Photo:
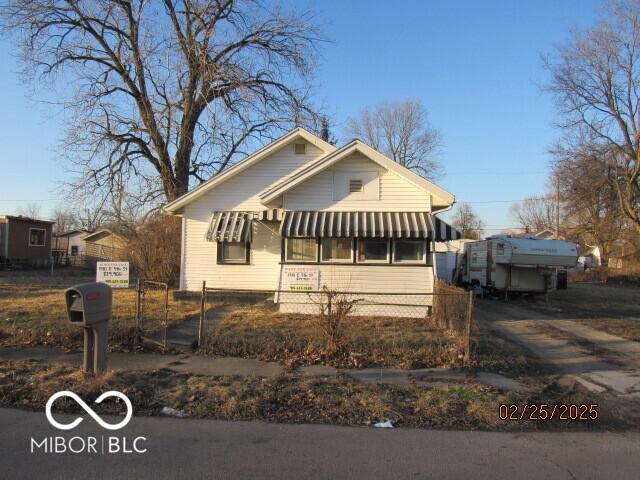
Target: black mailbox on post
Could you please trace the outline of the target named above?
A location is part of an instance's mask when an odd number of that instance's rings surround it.
[[[102,374],[106,370],[107,362],[108,332],[108,324],[112,316],[112,294],[111,287],[106,284],[93,282],[76,285],[66,290],[65,295],[68,316],[70,323],[84,327],[84,358],[83,367],[85,372],[96,374]]]

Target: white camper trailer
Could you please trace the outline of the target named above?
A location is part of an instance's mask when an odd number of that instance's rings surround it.
[[[465,243],[465,254],[461,269],[463,284],[479,287],[485,290],[505,292],[505,296],[510,292],[545,293],[556,288],[557,272],[575,266],[578,258],[577,246],[569,242],[558,240],[546,240],[533,237],[515,238],[508,235],[496,235],[481,241]]]

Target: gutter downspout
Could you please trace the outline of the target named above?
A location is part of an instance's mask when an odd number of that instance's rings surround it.
[[[454,195],[453,201],[449,206],[435,212],[431,209],[430,219],[432,227],[434,234],[432,237],[432,263],[434,271],[434,277],[437,278],[437,263],[436,259],[435,238],[435,227],[432,218],[435,213],[441,213],[446,212],[452,209],[456,202],[456,199]],[[430,204],[433,205],[433,196],[430,196]]]

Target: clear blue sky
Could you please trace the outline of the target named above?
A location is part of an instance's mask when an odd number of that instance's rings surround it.
[[[459,201],[470,201],[492,231],[515,223],[507,215],[510,201],[542,193],[545,187],[549,158],[546,151],[559,133],[553,128],[554,112],[551,99],[539,89],[546,79],[539,56],[551,50],[553,44],[566,38],[568,26],[586,26],[593,22],[601,2],[592,0],[479,1],[364,1],[324,0],[306,3],[317,12],[327,36],[334,41],[322,47],[322,61],[317,79],[319,99],[327,106],[340,141],[346,118],[357,113],[360,108],[387,99],[420,98],[427,107],[432,124],[441,131],[444,142],[440,157],[447,174],[441,185],[456,195]],[[0,213],[14,213],[25,201],[40,201],[45,215],[56,202],[65,203],[56,193],[56,185],[65,178],[65,164],[58,161],[55,149],[62,132],[60,116],[49,108],[28,99],[29,86],[23,86],[17,73],[19,67],[12,55],[12,45],[0,38],[0,106],[0,142],[2,165],[0,180]]]

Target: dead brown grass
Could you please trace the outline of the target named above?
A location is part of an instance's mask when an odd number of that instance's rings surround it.
[[[0,345],[6,346],[45,345],[57,346],[69,349],[79,349],[82,345],[82,329],[68,324],[64,296],[65,287],[22,283],[0,284]],[[135,289],[113,289],[113,319],[109,327],[109,344],[112,349],[132,349],[135,334],[136,294]],[[145,330],[151,332],[158,331],[163,327],[164,317],[159,297],[155,298],[159,292],[151,292],[145,303],[147,307]],[[192,300],[172,301],[168,324],[180,322],[192,315],[197,315],[199,311],[199,302]]]
[[[548,305],[539,300],[531,302],[530,306],[552,317],[575,319],[587,325],[631,340],[640,341],[640,290],[637,286],[595,283],[570,284],[568,289],[553,292]]]
[[[414,385],[399,386],[355,383],[346,377],[328,378],[306,378],[289,375],[263,379],[252,377],[209,377],[178,374],[168,371],[115,373],[100,380],[86,378],[67,366],[54,365],[48,366],[32,361],[0,364],[0,406],[42,409],[51,394],[63,389],[73,390],[88,403],[108,388],[124,392],[132,402],[136,415],[158,415],[164,405],[183,412],[190,417],[238,420],[260,420],[291,423],[321,423],[345,425],[370,425],[379,421],[392,420],[396,426],[475,429],[500,429],[501,425],[495,412],[495,405],[506,398],[483,386],[476,384],[432,388]],[[98,412],[116,414],[123,410],[116,401],[103,404],[93,406]],[[66,402],[61,399],[54,405],[62,413],[79,413],[78,406],[73,401]]]
[[[317,320],[312,316],[297,314],[282,314],[260,308],[252,308],[232,313],[225,318],[207,336],[201,350],[205,353],[224,356],[238,356],[269,361],[279,361],[289,364],[326,364],[342,368],[376,366],[403,368],[416,368],[459,364],[462,345],[457,337],[444,329],[435,327],[420,319],[365,317],[350,316],[343,322],[339,349],[333,353],[327,350],[324,336]]]
[[[268,378],[244,377],[214,377],[179,374],[166,370],[147,372],[116,372],[100,379],[87,378],[68,365],[48,365],[34,361],[0,363],[0,407],[17,407],[41,411],[50,395],[61,390],[72,390],[101,414],[121,414],[123,408],[117,401],[109,400],[98,405],[91,403],[104,391],[112,389],[123,392],[131,401],[136,415],[160,415],[164,405],[173,408],[192,418],[213,418],[231,420],[259,420],[272,422],[350,425],[371,425],[377,421],[391,420],[395,426],[446,429],[513,431],[548,429],[579,430],[636,430],[640,427],[639,402],[601,396],[587,392],[576,384],[569,386],[553,383],[529,396],[499,393],[488,387],[469,381],[456,385],[430,386],[418,384],[398,385],[357,383],[345,376],[331,377],[300,377],[290,374]],[[532,402],[551,405],[558,403],[598,403],[601,414],[596,422],[523,421],[499,420],[499,405],[503,403],[523,405]],[[66,413],[83,413],[75,402],[61,399],[55,403],[56,410]]]

